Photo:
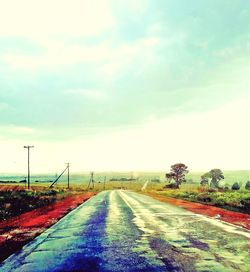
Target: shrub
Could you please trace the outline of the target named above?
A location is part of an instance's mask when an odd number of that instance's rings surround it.
[[[206,191],[211,192],[216,192],[218,191],[214,188],[210,188]]]
[[[227,182],[227,184],[225,184],[224,189],[224,191],[229,191],[230,190],[230,186]]]
[[[167,189],[177,189],[178,188],[176,183],[171,183],[166,185],[162,188]]]
[[[207,193],[201,193],[203,194],[199,194],[197,198],[198,201],[207,202],[211,202],[212,200],[211,196]]]
[[[30,191],[26,191],[22,190],[24,191],[0,191],[0,220],[4,220],[10,217],[15,216],[28,211],[32,210],[32,209],[41,207],[52,203],[55,202],[56,198],[56,191],[46,191],[42,192]]]
[[[215,199],[215,203],[213,203],[219,206],[222,206],[226,204],[226,198],[223,196],[219,196]]]
[[[235,182],[232,186],[232,190],[239,190],[240,188],[240,186],[238,182]]]
[[[250,190],[250,181],[247,181],[246,186],[245,184],[245,188],[246,190]]]
[[[247,197],[242,198],[240,202],[245,210],[250,211],[250,196],[245,196]]]

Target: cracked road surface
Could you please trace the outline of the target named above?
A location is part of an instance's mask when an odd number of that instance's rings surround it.
[[[190,212],[179,207],[157,201],[150,197],[127,191],[120,191],[116,190],[101,192],[71,212],[50,228],[27,245],[20,251],[12,255],[0,265],[0,271],[33,271],[38,272],[43,271],[117,271],[121,272],[160,271],[250,271],[250,232],[241,228],[210,218]]]

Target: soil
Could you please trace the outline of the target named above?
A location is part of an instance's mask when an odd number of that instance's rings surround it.
[[[0,262],[1,262],[16,251],[20,250],[23,246],[54,224],[61,218],[69,212],[87,200],[94,195],[94,193],[88,192],[67,197],[48,206],[36,209],[22,214],[4,221],[0,221]]]
[[[172,198],[164,196],[154,193],[148,193],[146,194],[160,201],[172,204],[186,209],[195,213],[201,214],[221,220],[247,229],[250,230],[250,215],[232,211],[227,210],[210,205],[201,204],[199,203],[191,202],[184,200]]]
[[[12,185],[14,184],[9,185],[1,184],[0,182],[0,191],[9,191],[7,190],[16,191],[21,191],[27,188],[26,187],[25,185]],[[41,186],[37,185],[35,186],[31,186],[31,189],[34,190],[42,190],[40,191],[44,190],[45,187],[40,185]]]

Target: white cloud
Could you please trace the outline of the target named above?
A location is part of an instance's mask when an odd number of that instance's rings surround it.
[[[135,0],[137,1],[131,0],[125,0],[127,1],[119,0],[113,0],[112,2],[116,9],[124,11],[131,13],[135,16],[141,15],[142,14],[146,11],[149,6],[149,1],[147,0]]]
[[[103,79],[113,80],[120,76],[124,72],[132,69],[135,73],[142,72],[148,67],[158,60],[157,57],[157,50],[161,45],[161,39],[155,36],[149,36],[130,43],[122,43],[115,46],[111,41],[103,41],[102,43],[95,45],[79,45],[71,44],[66,45],[59,41],[48,39],[42,39],[38,42],[47,50],[43,54],[39,55],[18,54],[8,53],[2,56],[2,60],[8,65],[15,69],[36,70],[42,69],[46,71],[50,70],[59,69],[64,66],[74,65],[80,63],[96,65],[96,76]],[[140,69],[137,69],[138,65],[140,65]]]
[[[119,0],[71,0],[36,1],[32,0],[12,0],[6,1],[0,0],[0,37],[9,36],[17,36],[32,40],[45,50],[39,55],[33,55],[10,52],[0,57],[7,64],[16,69],[32,71],[42,69],[48,72],[73,65],[82,63],[95,66],[95,80],[104,79],[114,88],[120,85],[112,86],[112,82],[125,74],[136,75],[141,74],[145,77],[148,68],[157,67],[158,71],[168,76],[168,70],[172,64],[175,69],[175,61],[181,70],[183,65],[178,62],[178,52],[182,53],[181,48],[186,46],[187,33],[183,33],[180,29],[165,29],[169,26],[158,21],[149,26],[144,37],[128,42],[119,41],[118,36],[112,37],[112,33],[116,33],[117,23],[112,5]],[[42,141],[37,142],[35,154],[37,171],[43,170],[39,164],[50,170],[47,165],[47,157],[56,164],[71,160],[74,166],[82,171],[82,164],[86,170],[93,169],[127,170],[136,169],[152,170],[157,169],[168,169],[170,164],[180,161],[187,163],[192,168],[197,169],[217,167],[226,168],[249,168],[248,163],[250,129],[247,125],[247,121],[250,114],[250,98],[245,98],[209,112],[199,114],[190,114],[158,120],[153,113],[144,126],[136,129],[124,130],[107,134],[101,134],[89,140],[76,141],[54,143]],[[223,101],[229,96],[226,91],[232,94],[249,92],[249,82],[250,67],[244,55],[250,44],[241,46],[242,40],[235,47],[223,48],[219,51],[214,52],[214,56],[228,59],[210,71],[201,89],[197,89],[197,96],[192,95],[196,90],[187,85],[187,89],[177,90],[173,95],[182,97],[182,93],[191,92],[185,102],[190,103],[189,109],[198,104],[200,100],[202,91],[206,100],[208,92],[216,100],[220,94],[224,94]],[[2,152],[6,155],[6,161],[10,160],[15,152],[11,145],[22,146],[21,142],[16,143],[7,140],[9,136],[14,138],[41,135],[42,131],[30,127],[10,125],[0,127],[0,138],[5,139],[1,143]],[[94,89],[68,89],[65,94],[100,101],[110,97],[110,91]],[[146,0],[128,0],[125,5],[121,0],[118,4],[125,15],[141,15],[148,6]],[[184,71],[180,73],[180,77],[196,74],[197,66],[192,67],[188,70],[183,62]],[[205,40],[196,45],[204,48],[210,47],[209,40]],[[0,103],[0,112],[8,108],[8,104]],[[180,112],[185,112],[187,104],[182,108],[180,103]],[[158,49],[164,48],[164,54],[159,54]],[[108,40],[103,39],[103,33],[107,33]],[[168,86],[168,80],[159,83]],[[21,156],[17,155],[17,160],[21,161]],[[83,42],[85,37],[89,44]],[[97,41],[88,39],[95,37]],[[9,149],[14,151],[8,155]],[[98,42],[100,36],[102,42]]]
[[[47,0],[39,0],[35,1],[29,0],[25,0],[21,1],[17,0],[11,0],[7,1],[1,0],[0,3],[1,8],[0,13],[0,36],[24,36],[35,39],[37,37],[54,35],[56,33],[57,35],[64,34],[70,35],[91,36],[100,34],[102,32],[114,27],[114,21],[110,7],[110,1],[104,0],[94,0],[90,1],[86,0],[75,0],[71,1],[67,0],[55,0],[51,1]]]
[[[102,100],[106,98],[107,93],[104,91],[99,90],[95,89],[68,89],[70,90],[66,90],[63,92],[67,95],[71,95],[82,96],[92,99],[97,100]]]
[[[139,128],[102,135],[83,145],[79,144],[87,155],[88,160],[83,163],[90,168],[102,170],[106,169],[125,170],[161,170],[168,169],[170,165],[176,162],[183,162],[188,164],[191,170],[206,170],[214,167],[218,167],[224,169],[249,169],[248,156],[250,152],[250,145],[248,144],[250,136],[250,130],[246,122],[249,115],[250,117],[250,98],[229,103],[225,106],[206,113],[196,114],[191,114],[183,116],[173,117],[161,120],[154,120]]]
[[[10,107],[9,104],[5,103],[0,103],[0,111],[4,111]]]
[[[11,125],[13,126],[9,126],[9,130],[12,132],[16,134],[32,134],[36,133],[36,130],[34,128],[23,126],[17,126]]]
[[[248,125],[248,118],[250,115],[250,96],[243,99],[231,102],[224,106],[212,111],[199,114],[189,114],[158,120],[154,117],[149,120],[144,126],[132,129],[125,129],[114,132],[101,133],[91,138],[82,136],[82,139],[60,142],[38,141],[30,143],[35,145],[35,149],[32,153],[33,172],[52,171],[69,160],[72,164],[73,171],[106,170],[125,170],[129,171],[136,170],[159,170],[166,171],[172,163],[181,162],[186,163],[189,167],[191,171],[198,170],[208,170],[215,167],[218,167],[224,170],[231,169],[249,169],[249,161],[250,147],[249,143],[250,133],[250,129]],[[9,164],[13,159],[13,154],[15,154],[15,159],[21,166],[24,154],[19,149],[26,143],[7,140],[0,142],[1,152],[6,155],[1,169],[7,169]],[[14,165],[12,171],[15,171]],[[15,148],[19,150],[15,152]],[[9,150],[13,150],[12,154]]]
[[[109,56],[106,60],[97,70],[97,74],[102,78],[107,79],[110,81],[119,78],[125,72],[129,72],[134,74],[139,73],[143,73],[145,69],[149,68],[153,64],[157,63],[158,59],[157,49],[161,46],[161,38],[154,36],[146,36],[146,37],[139,39],[134,42],[128,43],[124,43],[119,46],[115,48],[110,48],[110,52]]]
[[[65,46],[60,42],[49,40],[41,43],[46,47],[47,51],[40,55],[17,54],[7,53],[2,56],[3,61],[12,67],[18,69],[25,69],[29,70],[40,69],[50,70],[55,68],[59,68],[66,65],[73,65],[79,63],[91,63],[103,61],[107,59],[110,54],[110,49],[106,46],[106,42],[99,45],[86,47],[88,46],[71,45]]]
[[[12,124],[8,125],[4,125],[0,126],[0,138],[8,139],[9,137],[13,137],[18,138],[18,136],[33,135],[34,135],[39,132],[35,129],[31,127],[24,126],[20,126]]]

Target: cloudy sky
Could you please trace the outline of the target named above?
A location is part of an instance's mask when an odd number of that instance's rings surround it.
[[[249,126],[250,108],[250,4],[244,0],[125,0],[52,0],[7,0],[0,0],[0,128],[1,172],[25,172],[27,151],[22,148],[26,144],[36,145],[32,152],[32,167],[35,172],[55,171],[70,161],[74,171],[105,170],[168,170],[170,165],[176,162],[186,163],[191,170],[205,170],[217,167],[224,169],[250,169],[250,130]]]

